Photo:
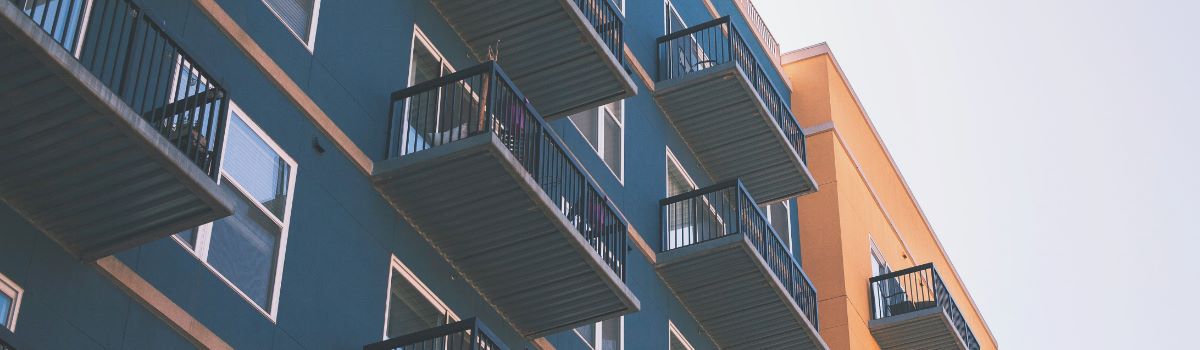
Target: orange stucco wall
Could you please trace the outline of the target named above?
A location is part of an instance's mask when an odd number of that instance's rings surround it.
[[[870,245],[873,240],[891,267],[897,270],[929,262],[935,265],[984,349],[997,349],[997,344],[970,298],[891,159],[839,71],[835,60],[827,53],[818,53],[809,57],[786,62],[783,69],[793,86],[792,104],[794,113],[802,126],[811,133],[808,137],[808,164],[821,189],[818,193],[800,197],[796,208],[799,216],[803,265],[819,291],[821,334],[833,350],[879,349],[867,326],[870,319],[868,281],[871,276]]]

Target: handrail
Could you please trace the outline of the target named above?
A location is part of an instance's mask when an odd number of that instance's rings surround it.
[[[383,341],[366,345],[362,349],[367,350],[422,349],[459,350],[507,350],[508,348],[488,329],[484,323],[475,317],[464,320],[400,336]]]
[[[623,18],[621,12],[616,9],[616,5],[609,0],[574,0],[586,19],[596,32],[600,35],[601,39],[610,52],[615,58],[619,64],[624,64],[624,59],[622,49],[624,45],[623,36]]]
[[[746,20],[750,25],[753,31],[759,38],[770,60],[777,63],[780,58],[780,46],[763,19],[754,4],[749,0],[734,0],[738,7],[743,13]]]
[[[626,220],[574,156],[569,153],[565,144],[512,82],[496,62],[490,61],[392,93],[391,116],[386,157],[391,159],[433,148],[462,139],[487,133],[494,134],[555,203],[560,211],[616,275],[624,280],[628,229]]]
[[[718,18],[677,31],[658,38],[657,42],[658,67],[656,81],[661,82],[698,74],[722,66],[727,63],[733,63],[743,72],[768,113],[787,141],[788,145],[804,163],[807,159],[805,136],[791,110],[789,100],[783,97],[775,87],[765,69],[752,52],[728,16]]]
[[[978,350],[980,346],[964,316],[932,263],[924,264],[884,274],[870,278],[868,283],[872,319],[877,320],[932,308],[938,307],[946,314],[959,337],[969,350]]]
[[[770,271],[780,282],[815,328],[818,324],[816,289],[788,248],[786,244],[778,235],[741,181],[735,179],[660,200],[660,210],[662,238],[659,251],[664,252],[729,236],[741,234],[747,237],[758,254],[767,264]]]
[[[12,0],[31,19],[128,105],[203,171],[215,179],[218,172],[229,100],[224,89],[189,56],[157,23],[145,10],[128,0],[64,0],[53,2],[26,2]]]

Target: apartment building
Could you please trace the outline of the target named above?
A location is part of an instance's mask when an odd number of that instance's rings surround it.
[[[782,60],[785,73],[792,86],[791,105],[807,134],[809,163],[822,191],[798,199],[794,210],[798,213],[803,264],[820,291],[820,333],[831,349],[998,349],[997,342],[888,152],[828,46],[820,44],[784,54]]]
[[[0,4],[0,257],[0,348],[7,349],[828,349],[824,325],[839,324],[811,270],[828,257],[804,220],[827,220],[795,200],[819,189],[806,163],[806,138],[791,107],[797,93],[781,71],[777,45],[747,0],[539,0],[503,1],[424,0],[2,0]]]

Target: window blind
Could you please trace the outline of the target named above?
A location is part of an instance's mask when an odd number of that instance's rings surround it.
[[[310,26],[313,18],[314,0],[263,0],[281,19],[289,28],[306,42],[310,39],[309,36]]]

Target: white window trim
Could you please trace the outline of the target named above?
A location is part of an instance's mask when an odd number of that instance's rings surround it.
[[[671,337],[677,339],[684,345],[687,350],[694,350],[694,348],[687,339],[687,338],[683,336],[682,332],[674,325],[673,321],[668,320],[668,342],[670,342]]]
[[[11,332],[15,332],[21,304],[24,293],[22,288],[2,273],[0,273],[0,293],[4,294],[12,299],[12,305],[9,311],[7,329]]]
[[[572,330],[575,335],[580,338],[580,340],[584,341],[584,345],[595,350],[602,348],[603,334],[603,325],[604,321],[600,321],[590,325],[594,327],[594,338],[591,343],[596,345],[596,347],[589,346],[589,344],[584,336],[580,334],[577,327]],[[624,316],[619,316],[618,321],[619,328],[618,335],[618,350],[625,350],[624,343],[625,338],[624,325]]]
[[[269,310],[265,310],[208,262],[209,245],[211,238],[212,223],[207,223],[197,228],[195,236],[195,247],[181,239],[176,235],[171,235],[174,240],[182,246],[227,285],[252,306],[274,323],[277,319],[280,292],[287,245],[296,178],[298,171],[298,166],[295,161],[241,110],[236,103],[231,102],[227,118],[231,118],[236,115],[265,143],[290,166],[291,171],[288,175],[288,185],[284,216],[281,220],[259,203],[251,201],[258,209],[263,211],[268,218],[276,221],[281,227],[279,248],[276,253],[271,290]],[[218,185],[226,180],[239,191],[246,192],[242,186],[231,176],[227,178],[222,165],[219,170]],[[228,151],[228,147],[223,147],[222,154],[222,160]],[[227,136],[229,128],[226,127],[223,139]]]
[[[665,179],[666,181],[664,189],[664,197],[669,196],[670,176],[670,166],[673,166],[678,169],[693,191],[699,188],[690,175],[674,155],[669,146],[667,145],[665,155],[666,153],[667,164],[664,168]]]
[[[420,82],[413,81],[414,77],[414,68],[413,64],[415,57],[415,50],[418,43],[422,44],[427,49],[442,63],[444,69],[448,70],[441,75],[446,75],[457,71],[453,66],[438,49],[429,38],[417,24],[414,24],[413,35],[410,45],[410,49],[408,83],[408,87]]]
[[[387,332],[389,321],[391,295],[390,294],[393,283],[399,282],[392,279],[393,271],[397,272],[404,277],[405,281],[420,292],[429,302],[443,314],[447,315],[450,323],[456,322],[460,320],[459,316],[448,306],[425,284],[396,256],[392,255],[390,261],[390,266],[388,272],[388,282],[385,294],[384,322],[382,332],[383,341],[389,339]]]
[[[414,81],[415,77],[415,52],[418,44],[422,45],[425,49],[429,51],[441,64],[439,76],[444,76],[456,72],[455,68],[446,58],[417,24],[414,24],[410,47],[409,67],[407,81],[407,86],[412,86],[420,82]],[[408,100],[406,99],[403,111],[404,115],[402,121],[400,151],[401,155],[406,154],[410,135],[409,131],[410,125]],[[441,99],[442,97],[440,89],[438,95],[438,103],[435,105],[436,122],[440,124],[441,120],[440,110],[442,106]],[[440,125],[434,127],[437,129]]]
[[[774,225],[774,221],[772,206],[780,205],[784,206],[786,215],[786,232],[776,232],[784,241],[790,254],[793,252],[792,226],[791,207],[791,200],[786,200],[778,203],[768,205],[766,212],[768,222]]]
[[[602,162],[609,171],[617,180],[619,184],[624,185],[625,163],[625,133],[626,129],[625,118],[625,100],[619,100],[621,114],[617,117],[616,113],[606,112],[606,108],[607,104],[597,107],[597,141],[595,146],[587,140],[587,136],[571,118],[567,118],[579,133],[585,136],[585,142],[591,146]],[[615,170],[604,160],[606,145],[605,135],[606,127],[603,118],[606,118],[606,113],[613,116],[612,117],[620,127],[621,153],[619,157],[620,167],[621,168],[619,173]]]
[[[685,25],[686,29],[687,25],[678,11],[673,5],[672,0],[665,0],[664,10],[663,25],[663,35],[667,35],[671,33],[669,27],[670,17],[673,12],[674,16],[680,23]]]
[[[288,31],[290,33],[300,41],[311,54],[315,49],[315,40],[321,4],[321,0],[314,0],[314,3],[312,11],[312,17],[309,24],[309,31],[305,38],[300,35],[288,25],[273,7],[264,0],[261,2],[280,22]]]

